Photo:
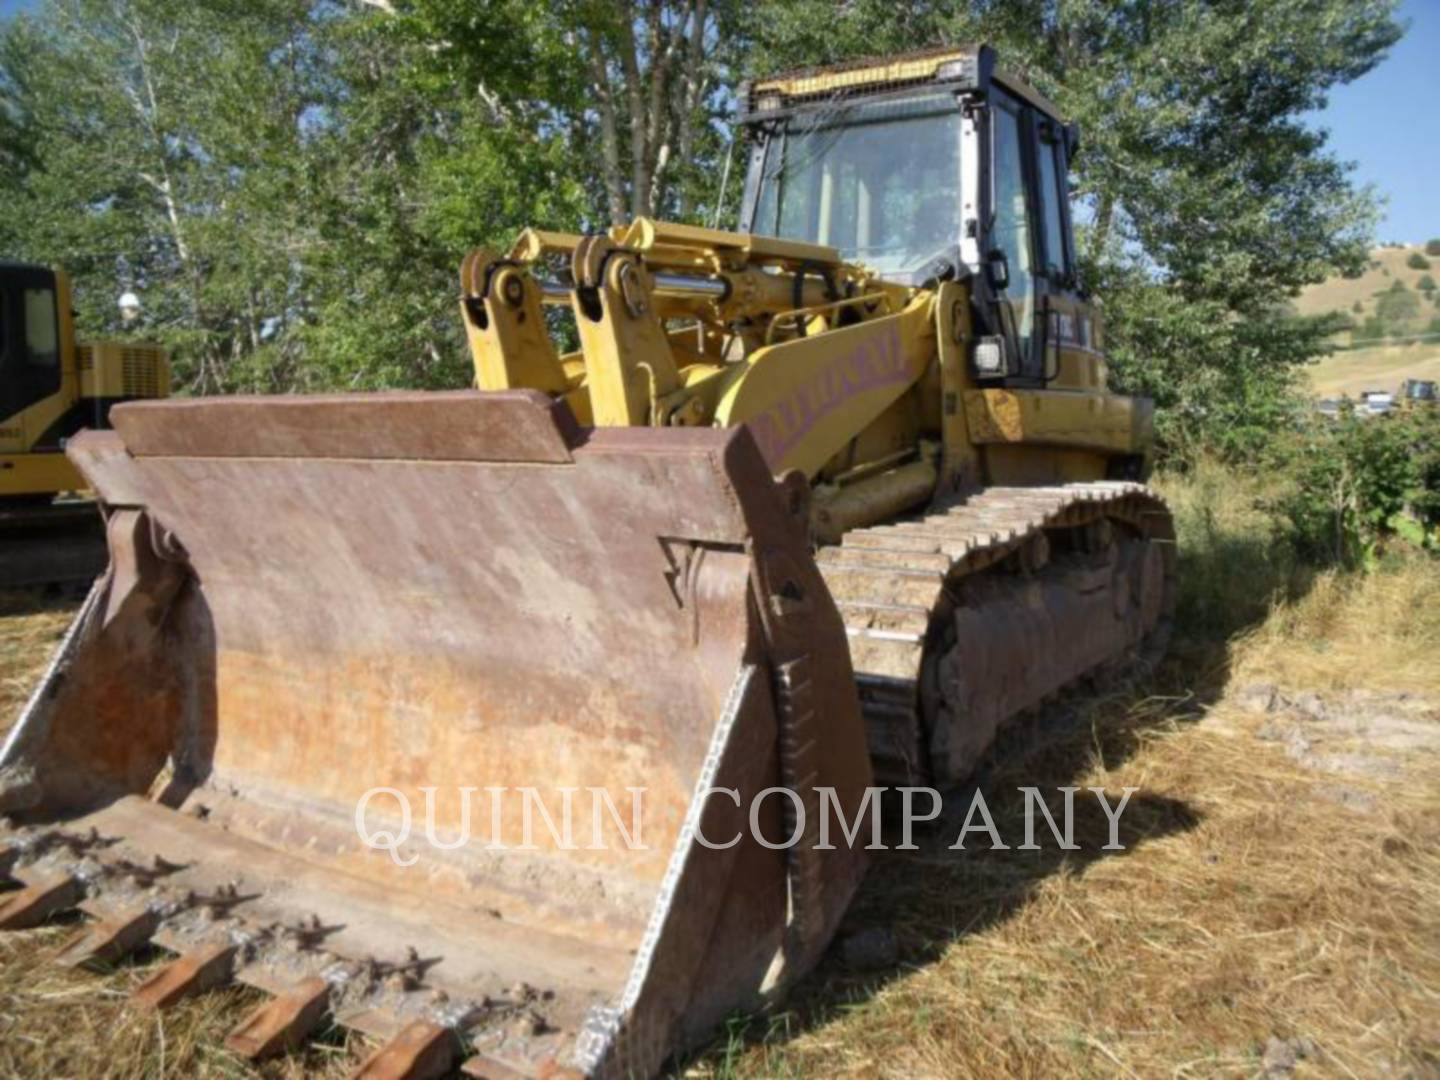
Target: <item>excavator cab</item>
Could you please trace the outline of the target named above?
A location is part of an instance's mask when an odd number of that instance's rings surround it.
[[[1078,128],[1063,122],[1056,107],[1031,87],[996,70],[994,51],[984,46],[971,49],[941,49],[894,62],[877,78],[873,61],[762,80],[746,88],[744,122],[751,144],[741,215],[741,231],[835,246],[847,262],[863,263],[886,280],[912,286],[969,279],[984,340],[975,358],[974,376],[996,386],[1040,386],[1057,378],[1055,353],[1061,331],[1089,335],[1092,314],[1079,303],[1067,177],[1069,161],[1078,148]]]
[[[81,489],[85,483],[63,452],[66,441],[83,429],[106,429],[111,407],[122,402],[167,396],[170,378],[168,355],[161,346],[133,341],[76,342],[70,278],[62,271],[39,265],[0,261],[0,498],[46,499],[58,492]]]
[[[67,365],[72,349],[67,293],[58,275],[48,268],[14,263],[0,263],[0,456],[28,450],[43,441],[42,421],[49,419],[48,399],[61,398],[66,382],[74,383],[73,358]],[[7,458],[0,458],[0,493],[18,495],[24,483],[16,474],[21,468]]]

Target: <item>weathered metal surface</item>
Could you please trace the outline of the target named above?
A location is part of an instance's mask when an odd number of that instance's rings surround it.
[[[852,818],[871,775],[843,630],[792,511],[745,431],[579,430],[540,394],[516,393],[185,402],[116,408],[115,432],[82,435],[71,449],[107,505],[112,564],[0,756],[0,806],[18,825],[17,877],[80,873],[100,918],[155,904],[155,943],[183,955],[137,997],[156,1008],[230,976],[280,995],[308,979],[323,979],[337,1021],[388,1039],[419,1019],[464,1034],[479,1053],[535,1073],[545,1061],[605,1074],[648,1071],[735,1008],[757,1005],[815,962],[859,881],[862,855],[841,849],[802,865],[753,839],[712,851],[696,838],[742,832],[751,796],[793,774],[835,787]],[[356,806],[375,788],[392,790],[367,804],[369,830],[401,831],[396,794],[413,807],[412,836],[390,854],[358,839]],[[527,837],[524,787],[560,827],[562,791],[573,789],[576,844],[561,843],[536,812]],[[745,809],[695,795],[709,785],[739,789]],[[262,1049],[283,1025],[272,1010],[249,1041]],[[760,821],[768,836],[781,834],[780,801],[769,800]],[[592,846],[590,788],[603,797],[600,844]],[[459,792],[474,793],[468,822]],[[644,789],[637,814],[628,788]]]
[[[893,784],[958,783],[972,771],[1006,722],[1076,679],[1118,660],[1163,649],[1174,604],[1173,526],[1161,500],[1141,484],[1095,482],[1044,488],[992,488],[907,521],[848,532],[840,545],[820,549],[819,565],[845,621],[877,778]],[[1094,550],[1058,550],[1054,543],[1103,522],[1115,535]]]
[[[513,462],[533,464],[570,463],[569,443],[579,437],[572,420],[536,390],[485,396],[469,391],[398,391],[376,394],[202,398],[121,408],[112,412],[112,423],[130,454],[140,457],[254,457],[445,462]]]
[[[1149,399],[1121,396],[1104,391],[979,389],[962,393],[971,439],[977,444],[1002,443],[1081,447],[1115,453],[1135,453],[1145,450],[1152,436],[1152,407]]]
[[[474,1055],[463,1062],[460,1068],[462,1075],[480,1080],[519,1080],[524,1077],[535,1075],[529,1069],[514,1062],[508,1061],[489,1055]],[[555,1076],[553,1071],[548,1075]]]

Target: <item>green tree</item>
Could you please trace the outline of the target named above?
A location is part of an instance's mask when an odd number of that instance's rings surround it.
[[[1157,397],[1164,436],[1173,446],[1271,422],[1303,361],[1323,351],[1334,319],[1298,319],[1286,305],[1303,285],[1363,268],[1374,206],[1303,118],[1331,89],[1367,71],[1398,36],[1391,0],[980,0],[961,6],[945,0],[756,0],[563,0],[544,6],[521,0],[370,0],[348,5],[299,0],[44,0],[39,10],[0,29],[0,188],[7,210],[0,228],[8,252],[67,264],[78,272],[86,331],[113,331],[112,298],[124,284],[141,288],[153,332],[175,345],[181,374],[196,389],[464,384],[469,374],[453,306],[455,268],[468,245],[504,246],[524,223],[581,231],[644,212],[709,223],[722,208],[718,183],[731,149],[725,119],[740,78],[774,69],[961,40],[993,39],[1006,61],[1059,101],[1087,132],[1074,176],[1091,225],[1084,240],[1086,282],[1105,301],[1116,382]],[[722,202],[734,205],[738,174]]]
[[[309,104],[309,7],[291,0],[180,5],[154,0],[52,0],[36,17],[21,16],[5,26],[0,52],[5,113],[24,118],[26,164],[8,193],[6,247],[12,255],[65,265],[76,277],[81,331],[118,333],[114,297],[125,287],[142,292],[148,320],[141,330],[175,347],[179,379],[203,391],[243,384],[279,388],[288,377],[265,378],[259,371],[282,369],[294,360],[292,296],[297,283],[296,247],[308,236],[300,118]]]
[[[1353,338],[1356,343],[1372,343],[1381,341],[1385,337],[1386,331],[1385,323],[1376,315],[1371,314],[1353,331]]]
[[[326,44],[337,77],[308,148],[312,171],[321,178],[312,203],[318,242],[306,261],[313,278],[309,301],[314,314],[304,333],[314,379],[324,386],[364,389],[392,386],[459,387],[472,378],[454,301],[459,263],[469,246],[505,246],[522,226],[539,220],[561,230],[581,227],[586,193],[547,100],[521,96],[528,67],[543,72],[556,64],[531,32],[534,20],[519,3],[497,3],[477,16],[465,39],[476,53],[475,67],[461,69],[415,26],[421,13],[397,13],[387,5],[361,9],[327,27]],[[535,88],[548,92],[543,73]]]
[[[1422,270],[1426,270],[1430,269],[1431,265],[1430,261],[1423,255],[1419,252],[1413,252],[1407,260],[1407,266],[1412,269]]]
[[[1376,315],[1392,334],[1404,333],[1420,315],[1420,302],[1418,297],[1401,282],[1397,280],[1376,299]]]
[[[1428,295],[1436,291],[1437,285],[1434,279],[1430,274],[1426,273],[1417,281],[1416,286],[1417,290]]]
[[[1440,239],[1430,239],[1425,246],[1425,251],[1428,256],[1440,256]]]

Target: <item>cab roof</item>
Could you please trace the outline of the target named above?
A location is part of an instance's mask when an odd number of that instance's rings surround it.
[[[835,64],[791,70],[759,79],[741,89],[741,122],[751,122],[792,111],[816,100],[874,95],[935,84],[984,93],[993,81],[1057,120],[1062,117],[1057,107],[1021,78],[996,69],[994,49],[985,44],[935,47],[894,56],[859,58]]]

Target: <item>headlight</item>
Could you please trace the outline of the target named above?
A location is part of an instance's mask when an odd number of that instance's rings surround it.
[[[991,337],[982,339],[975,344],[974,361],[977,374],[982,377],[995,377],[1005,373],[1003,340],[999,338]]]

